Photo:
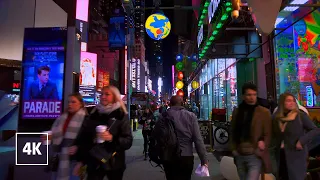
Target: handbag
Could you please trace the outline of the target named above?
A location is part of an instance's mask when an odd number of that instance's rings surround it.
[[[108,152],[105,148],[104,143],[100,143],[102,144],[96,144],[89,152],[89,153],[91,156],[92,157],[99,162],[102,167],[106,170],[108,170],[110,169],[110,165],[109,163],[112,158],[118,153],[114,152]],[[113,123],[112,123],[108,129],[108,131],[109,131],[117,120],[115,119]]]
[[[89,152],[89,153],[95,160],[99,161],[99,165],[103,167],[106,170],[110,170],[110,162],[112,159],[116,154],[116,152],[110,153],[112,152],[107,152],[105,149],[104,144],[96,144]]]

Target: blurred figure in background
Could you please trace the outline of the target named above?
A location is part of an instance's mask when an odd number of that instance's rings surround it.
[[[199,117],[199,109],[194,101],[192,104],[192,111],[197,117],[198,119]]]
[[[145,112],[141,117],[139,121],[139,125],[140,123],[143,127],[142,132],[144,140],[144,150],[143,152],[145,156],[145,159],[143,160],[147,160],[148,154],[148,147],[149,137],[150,137],[155,124],[155,118],[153,114],[149,108],[148,107],[145,111]]]

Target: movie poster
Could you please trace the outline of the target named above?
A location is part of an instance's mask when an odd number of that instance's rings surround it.
[[[26,28],[24,36],[24,48],[22,64],[23,65],[22,86],[23,91],[21,99],[22,107],[21,115],[22,119],[56,119],[62,112],[63,87],[64,77],[64,64],[66,55],[67,28]]]
[[[97,54],[86,52],[81,52],[80,63],[80,87],[79,85],[80,93],[82,94],[84,101],[87,105],[94,105],[95,103],[95,98],[97,79]]]

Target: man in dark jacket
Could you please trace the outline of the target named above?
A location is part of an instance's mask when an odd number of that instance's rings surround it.
[[[176,160],[164,163],[164,168],[166,176],[168,180],[190,180],[192,173],[194,165],[193,148],[193,143],[194,143],[198,154],[201,161],[201,165],[206,166],[208,165],[206,150],[200,131],[197,118],[194,113],[187,111],[183,106],[183,101],[182,97],[178,96],[173,96],[170,101],[170,107],[171,107],[168,111],[169,116],[173,117],[176,131],[181,151],[181,157]]]

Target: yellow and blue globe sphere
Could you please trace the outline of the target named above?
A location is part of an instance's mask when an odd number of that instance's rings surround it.
[[[169,35],[171,28],[171,24],[169,20],[165,15],[156,13],[157,14],[153,14],[148,17],[145,24],[146,31],[149,37],[155,40],[161,40],[165,38]]]

